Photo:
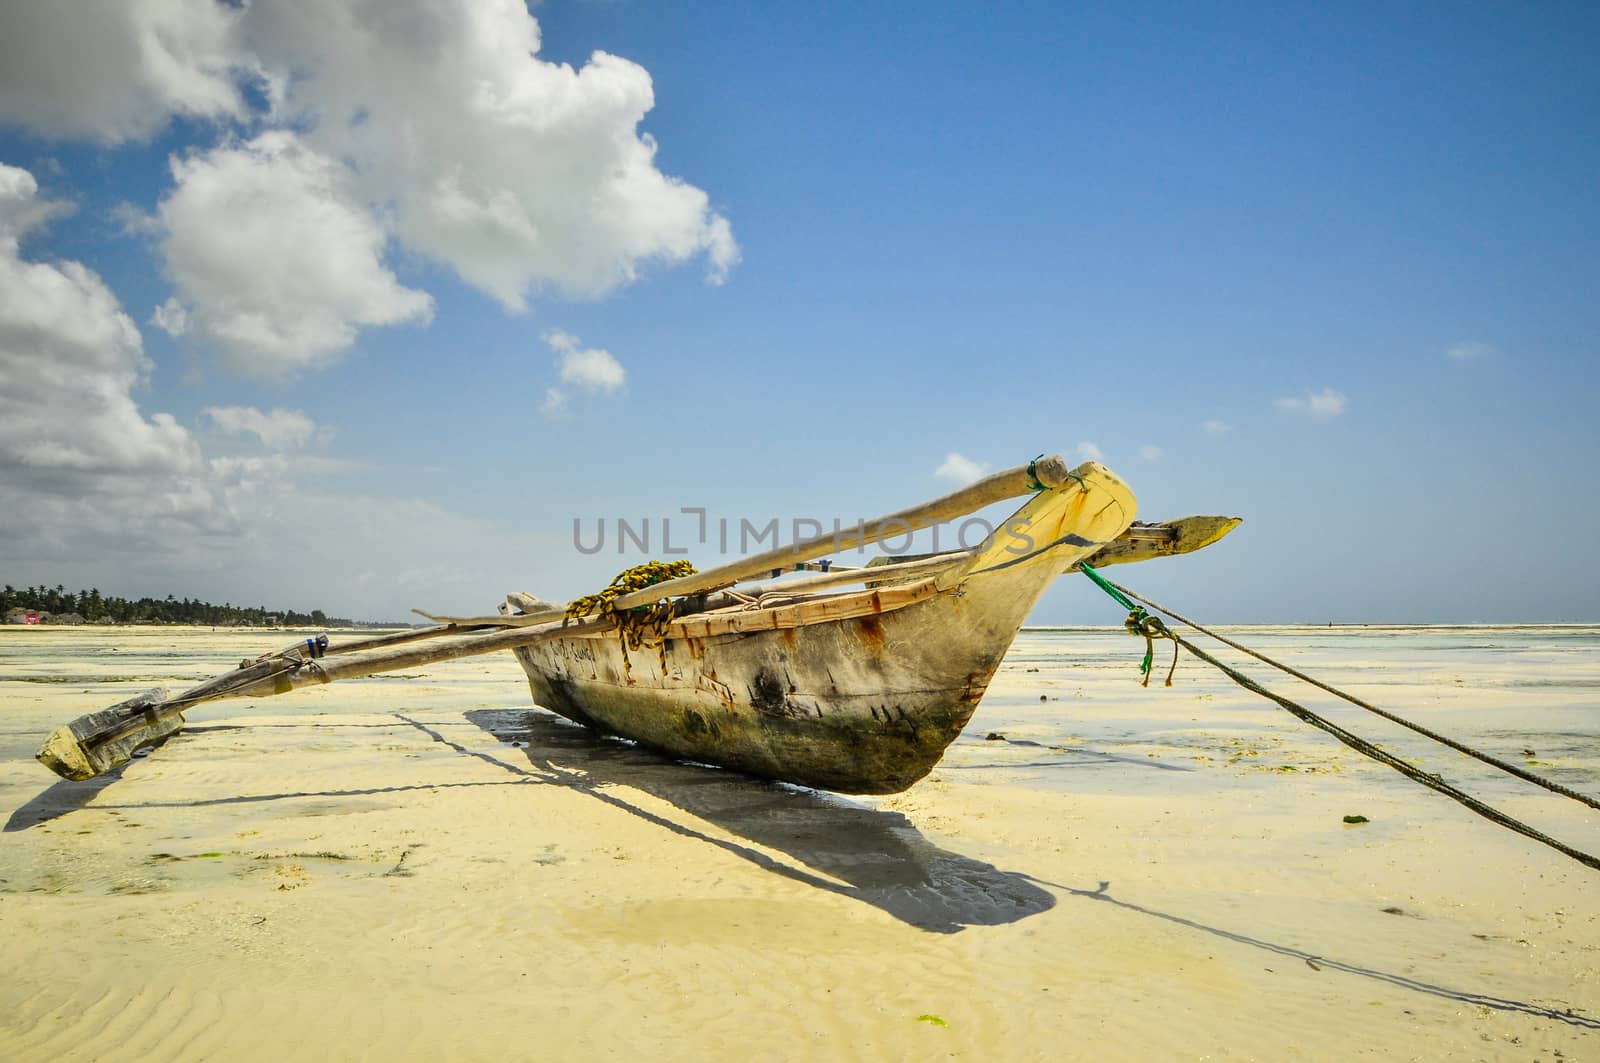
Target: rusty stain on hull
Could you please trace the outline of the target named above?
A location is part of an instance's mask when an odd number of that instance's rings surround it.
[[[882,654],[884,647],[884,641],[881,622],[875,617],[865,617],[860,620],[858,625],[863,646],[869,653]]]

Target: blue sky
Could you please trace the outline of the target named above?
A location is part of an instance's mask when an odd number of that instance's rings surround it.
[[[69,4],[0,14],[0,579],[393,617],[413,606],[481,612],[511,589],[560,599],[590,590],[644,555],[575,551],[572,520],[659,519],[691,505],[737,519],[867,517],[949,490],[947,456],[998,469],[1047,451],[1100,456],[1138,492],[1144,520],[1201,512],[1243,515],[1242,529],[1204,555],[1120,570],[1125,582],[1194,616],[1224,622],[1597,621],[1600,568],[1589,555],[1600,329],[1599,15],[1588,5],[1140,5],[675,5],[612,3],[256,3],[241,11],[200,0],[145,0],[88,23]],[[1115,607],[1077,577],[1050,591],[1033,622],[1115,623]]]

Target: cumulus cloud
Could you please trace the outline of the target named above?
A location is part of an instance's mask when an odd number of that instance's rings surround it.
[[[159,131],[175,115],[204,119],[243,118],[246,108],[237,83],[251,65],[236,41],[240,10],[212,0],[121,0],[86,10],[74,4],[24,3],[6,5],[4,34],[0,34],[0,122],[22,125],[49,136],[85,138],[111,144],[145,138]]]
[[[30,171],[0,163],[0,243],[8,244],[13,254],[22,238],[57,217],[70,213],[73,207],[68,203],[45,199],[39,196],[37,180]]]
[[[1079,457],[1085,460],[1096,461],[1104,461],[1103,451],[1094,443],[1090,441],[1082,441],[1077,446],[1076,451]]]
[[[222,587],[218,594],[276,604],[331,607],[360,598],[398,619],[412,594],[445,602],[443,589],[470,588],[479,603],[493,599],[505,572],[503,558],[528,554],[494,529],[410,498],[335,498],[299,489],[290,474],[347,471],[350,463],[248,447],[288,448],[318,439],[325,432],[300,410],[211,407],[203,416],[219,432],[239,437],[235,452],[207,456],[191,433],[167,413],[144,414],[132,397],[150,373],[138,329],[99,277],[76,261],[42,263],[25,257],[20,237],[50,213],[28,171],[0,164],[0,535],[7,571],[20,581],[53,579],[67,567],[81,579],[124,595]],[[385,576],[437,546],[450,540],[456,557],[472,559],[401,595],[392,592]],[[285,564],[284,559],[316,556],[316,566]]]
[[[78,566],[129,551],[152,558],[195,550],[227,536],[227,493],[236,485],[213,480],[193,436],[168,413],[143,414],[132,394],[146,382],[150,369],[138,329],[97,274],[73,260],[47,263],[27,259],[17,237],[40,217],[36,183],[28,172],[0,164],[0,535],[11,570],[67,563]]]
[[[149,211],[127,201],[123,201],[114,205],[108,215],[118,226],[123,235],[132,237],[151,236],[160,236],[161,228],[158,219]]]
[[[626,370],[609,351],[599,348],[584,348],[578,338],[562,330],[556,329],[545,333],[544,339],[548,346],[559,355],[559,374],[562,381],[590,392],[613,393],[622,387],[626,378]]]
[[[158,207],[166,272],[179,294],[156,311],[155,323],[174,334],[197,333],[214,342],[236,369],[259,376],[277,376],[324,361],[353,342],[359,327],[428,321],[434,304],[426,293],[403,287],[382,263],[386,234],[353,196],[344,170],[310,150],[292,133],[278,131],[171,162],[175,186]]]
[[[1347,404],[1347,397],[1329,387],[1317,392],[1308,391],[1303,397],[1281,397],[1274,400],[1274,405],[1279,411],[1290,414],[1307,416],[1318,419],[1327,419],[1337,416],[1343,412]]]
[[[64,491],[81,490],[83,478],[140,471],[181,474],[195,467],[199,453],[188,432],[163,412],[146,419],[130,396],[150,370],[138,329],[97,274],[76,262],[44,263],[22,257],[20,238],[52,213],[48,204],[39,201],[36,182],[28,171],[0,164],[0,465],[34,483],[49,483]]]
[[[1202,431],[1208,434],[1215,435],[1219,435],[1224,434],[1232,430],[1232,425],[1224,421],[1217,419],[1209,419],[1201,423]]]
[[[990,465],[972,460],[956,452],[949,452],[942,463],[934,471],[935,476],[963,486],[974,482],[986,475],[990,470]]]
[[[183,336],[188,330],[188,312],[176,297],[171,297],[157,307],[150,318],[149,323],[175,337]]]
[[[232,435],[250,434],[255,436],[261,444],[272,450],[294,449],[306,445],[317,433],[316,423],[302,411],[277,408],[267,411],[245,406],[209,407],[202,412],[220,431]]]
[[[740,262],[742,255],[733,234],[730,222],[723,216],[713,213],[708,216],[704,231],[705,245],[709,262],[706,277],[709,283],[719,286],[725,283],[731,270]]]
[[[28,172],[0,164],[0,530],[9,558],[74,562],[132,552],[155,558],[176,554],[196,556],[210,543],[222,549],[250,515],[260,516],[264,497],[281,492],[284,466],[269,455],[207,459],[193,435],[169,413],[143,414],[132,395],[146,383],[151,368],[137,327],[98,275],[77,262],[38,263],[23,256],[17,232],[38,218],[37,186]],[[293,418],[266,414],[258,425],[265,431],[294,434]],[[247,420],[224,411],[215,422],[224,427]]]
[[[1454,345],[1447,350],[1446,354],[1448,358],[1454,361],[1464,361],[1473,360],[1493,354],[1495,349],[1490,345],[1482,342],[1463,342]]]
[[[580,68],[540,60],[540,27],[521,0],[388,0],[350,7],[313,0],[252,4],[243,20],[244,40],[265,68],[285,72],[281,119],[303,125],[310,144],[329,157],[348,159],[370,201],[387,206],[397,235],[409,246],[443,263],[512,310],[523,309],[528,292],[549,286],[569,296],[598,298],[633,280],[649,262],[679,263],[704,254],[712,281],[720,280],[739,258],[727,219],[711,208],[707,193],[657,169],[655,140],[637,128],[656,101],[649,72],[624,58],[597,51]]]
[[[655,266],[703,260],[708,282],[722,284],[741,256],[731,226],[703,190],[657,168],[657,142],[639,126],[656,101],[650,73],[631,61],[597,50],[579,67],[539,59],[540,29],[522,0],[287,0],[242,5],[205,0],[125,0],[87,19],[72,5],[28,4],[9,14],[0,49],[0,119],[48,135],[115,142],[152,136],[174,115],[215,120],[236,137],[172,164],[176,187],[153,219],[178,302],[164,305],[154,323],[221,349],[232,366],[274,376],[335,358],[366,327],[428,320],[428,297],[400,285],[384,263],[390,241],[441,264],[515,313],[544,290],[579,298],[602,298]],[[125,220],[135,232],[144,226],[136,211]],[[297,299],[300,315],[284,312]]]

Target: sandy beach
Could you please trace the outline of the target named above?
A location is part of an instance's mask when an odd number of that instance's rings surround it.
[[[264,699],[202,705],[175,739],[108,779],[64,784],[31,759],[49,729],[151,686],[185,687],[290,638],[278,631],[0,629],[0,1057],[9,1060],[391,1059],[1600,1059],[1600,874],[1501,828],[1351,752],[1189,658],[1170,689],[1138,686],[1139,641],[1109,630],[1025,630],[969,728],[928,780],[891,799],[845,799],[672,762],[531,709],[523,675],[508,654]],[[1240,639],[1367,698],[1592,794],[1600,792],[1600,629],[1237,629]],[[1582,850],[1600,851],[1600,813],[1517,782],[1302,687],[1306,702]]]

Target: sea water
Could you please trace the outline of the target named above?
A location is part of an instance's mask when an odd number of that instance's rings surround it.
[[[1400,717],[1575,788],[1600,791],[1600,626],[1241,626],[1213,629],[1234,642]],[[1180,652],[1171,687],[1164,684],[1172,663],[1173,642],[1157,640],[1148,687],[1138,671],[1146,643],[1117,628],[1026,628],[1019,634],[957,750],[966,764],[1022,757],[1036,765],[1111,767],[1136,762],[1165,766],[1226,761],[1245,735],[1260,745],[1279,741],[1329,753],[1328,761],[1351,764],[1360,756],[1186,652]],[[1185,638],[1274,691],[1399,755],[1495,790],[1528,786],[1196,632],[1180,629]],[[1368,761],[1359,768],[1384,773],[1383,784],[1416,785]],[[1027,781],[1039,785],[1074,784],[1037,771]],[[979,753],[984,742],[1005,752]]]

